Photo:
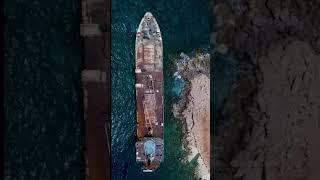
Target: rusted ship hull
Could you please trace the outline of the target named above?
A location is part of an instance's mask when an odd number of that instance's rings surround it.
[[[136,75],[136,82],[135,86],[136,90],[136,110],[137,130],[136,153],[136,161],[142,163],[143,172],[151,172],[158,168],[163,160],[164,145],[163,130],[164,125],[163,116],[163,49],[161,33],[157,22],[151,13],[147,12],[142,19],[139,25],[136,35],[135,57],[136,61],[135,71]]]

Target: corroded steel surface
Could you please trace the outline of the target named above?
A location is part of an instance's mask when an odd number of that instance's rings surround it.
[[[84,101],[85,137],[86,135],[85,144],[86,174],[88,180],[105,180],[110,179],[110,139],[108,135],[110,132],[110,82],[108,81],[110,78],[110,55],[109,51],[110,43],[110,31],[108,31],[110,20],[110,0],[82,0],[82,14],[81,35],[83,36],[84,56],[84,69],[82,74]]]
[[[136,76],[136,101],[137,131],[136,154],[136,161],[143,163],[143,172],[149,172],[153,171],[160,166],[160,164],[163,159],[163,150],[164,152],[163,142],[163,68],[162,39],[159,27],[155,19],[151,13],[147,12],[141,20],[136,36],[136,64],[135,68]]]

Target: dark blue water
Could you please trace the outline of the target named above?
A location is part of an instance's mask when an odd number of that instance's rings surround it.
[[[205,48],[209,46],[209,9],[207,5],[207,0],[173,0],[169,1],[165,0],[130,0],[126,1],[113,1],[112,4],[112,179],[116,180],[121,179],[184,179],[182,180],[194,179],[194,172],[195,162],[188,163],[184,161],[186,155],[186,151],[182,149],[182,126],[181,122],[173,118],[171,111],[172,103],[177,102],[179,91],[175,90],[176,83],[173,75],[176,69],[174,59],[178,58],[180,52],[188,52],[198,48]],[[135,33],[141,19],[146,11],[150,11],[156,17],[162,33],[164,48],[165,108],[165,150],[164,161],[156,172],[147,174],[141,172],[140,165],[135,162],[135,108],[134,77],[134,65],[135,61],[134,56]]]
[[[38,1],[6,0],[4,11],[5,16],[4,31],[5,57],[4,61],[5,77],[4,86],[5,94],[4,98],[5,124],[5,149],[4,176],[6,180],[17,179],[25,180],[36,179],[77,179],[84,179],[83,142],[82,114],[81,105],[82,97],[80,93],[81,87],[80,77],[81,65],[81,50],[79,33],[80,3],[74,0],[66,1],[61,0],[53,1]]]

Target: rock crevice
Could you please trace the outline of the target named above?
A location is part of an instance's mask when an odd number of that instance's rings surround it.
[[[222,1],[217,0],[213,10],[214,18],[213,29],[211,43],[213,47],[212,59],[217,58],[216,54],[230,55],[239,60],[239,64],[246,64],[253,67],[240,74],[239,79],[230,90],[230,94],[225,100],[224,106],[216,112],[218,116],[213,120],[216,130],[212,139],[211,172],[213,179],[226,180],[281,180],[285,179],[296,180],[315,180],[320,178],[316,162],[320,162],[320,156],[315,152],[320,152],[320,142],[316,140],[320,133],[319,129],[320,109],[320,43],[319,39],[320,27],[319,0],[304,1],[297,0],[291,1],[259,0]],[[212,96],[219,96],[217,93]]]

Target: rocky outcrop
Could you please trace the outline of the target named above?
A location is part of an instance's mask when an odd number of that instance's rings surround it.
[[[246,64],[252,67],[242,74],[234,85],[223,107],[217,112],[218,116],[214,120],[215,132],[211,138],[212,145],[211,172],[213,179],[224,180],[240,179],[245,180],[315,180],[320,178],[320,174],[317,169],[320,156],[316,153],[320,151],[320,141],[315,140],[320,134],[320,60],[320,0],[304,1],[300,0],[286,1],[264,0],[254,0],[224,1],[216,0],[213,9],[215,19],[211,36],[211,42],[214,48],[212,59],[216,58],[216,54],[232,55],[241,64]]]
[[[222,0],[215,0],[215,6],[212,8],[213,12],[214,22],[212,27],[213,31],[211,35],[211,43],[216,46],[216,50],[221,53],[227,53],[230,48],[235,52],[238,57],[242,57],[246,54],[253,56],[265,52],[272,42],[290,37],[295,37],[300,40],[308,42],[312,46],[315,51],[320,52],[320,0],[314,0],[305,1],[301,0],[286,0],[282,1],[274,0],[230,0],[226,1]]]
[[[185,133],[185,140],[184,145],[190,151],[189,160],[195,158],[197,154],[199,154],[198,163],[198,176],[204,179],[209,179],[210,163],[210,90],[209,67],[209,55],[198,55],[194,58],[190,59],[187,55],[181,54],[181,58],[178,64],[178,71],[177,75],[185,80],[186,84],[181,95],[180,101],[173,105],[173,112],[176,117],[184,121],[185,127],[184,131]]]
[[[267,56],[263,56],[258,59],[262,79],[260,81],[257,92],[252,104],[248,109],[248,114],[251,120],[251,128],[244,135],[243,141],[241,142],[244,146],[231,162],[231,165],[236,168],[236,174],[233,176],[247,180],[280,180],[284,179],[297,180],[314,180],[319,179],[318,163],[320,162],[320,143],[317,139],[320,135],[320,128],[319,124],[320,118],[320,55],[315,53],[307,43],[303,42],[289,40],[270,47],[267,53]]]

